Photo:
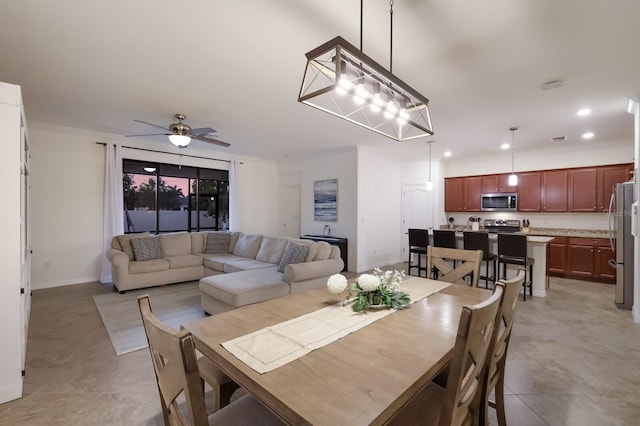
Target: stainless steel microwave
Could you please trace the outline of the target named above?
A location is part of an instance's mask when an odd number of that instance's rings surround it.
[[[491,193],[487,194],[481,194],[481,211],[517,211],[518,206],[517,199],[517,193]]]

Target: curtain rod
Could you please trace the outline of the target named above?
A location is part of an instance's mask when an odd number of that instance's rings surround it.
[[[194,158],[209,160],[219,161],[231,163],[231,160],[226,160],[206,157],[198,156],[187,154],[183,154],[177,153],[179,154],[164,151],[154,150],[146,148],[142,148],[122,145],[123,148],[138,150],[156,153],[160,153],[174,155],[178,155],[187,157]],[[96,142],[96,144],[106,146],[106,142]]]

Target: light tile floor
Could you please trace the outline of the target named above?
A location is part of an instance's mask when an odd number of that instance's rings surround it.
[[[614,287],[609,285],[552,278],[548,298],[532,298],[519,303],[508,355],[505,392],[508,424],[517,426],[538,425],[639,425],[640,419],[640,325],[633,322],[629,311],[616,309],[613,302]],[[0,405],[0,425],[162,425],[162,418],[152,366],[147,349],[119,356],[115,355],[91,296],[98,293],[112,292],[111,287],[95,283],[90,283],[51,289],[34,291],[27,351],[27,363],[23,398]]]

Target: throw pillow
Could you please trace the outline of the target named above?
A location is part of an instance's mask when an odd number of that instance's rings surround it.
[[[294,243],[290,241],[287,245],[283,256],[280,262],[278,267],[278,271],[282,273],[288,264],[295,264],[305,262],[307,256],[309,251],[309,247],[302,245]]]
[[[207,233],[205,253],[210,254],[220,254],[229,253],[230,239],[231,235],[226,232],[210,232],[212,233]]]
[[[131,244],[133,251],[135,261],[141,261],[150,260],[162,258],[162,253],[161,249],[160,240],[156,237],[150,237],[148,238],[139,238],[131,240]]]

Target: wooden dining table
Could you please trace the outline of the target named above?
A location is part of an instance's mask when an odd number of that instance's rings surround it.
[[[267,373],[260,374],[225,349],[221,344],[227,341],[343,301],[340,296],[332,294],[324,287],[255,304],[212,316],[184,325],[193,334],[196,348],[216,363],[223,371],[287,423],[298,425],[376,425],[386,423],[447,365],[452,356],[462,305],[475,305],[491,296],[491,291],[460,285],[453,285],[414,303],[407,309],[395,312],[350,334]],[[411,277],[412,280],[430,281],[422,278]]]

